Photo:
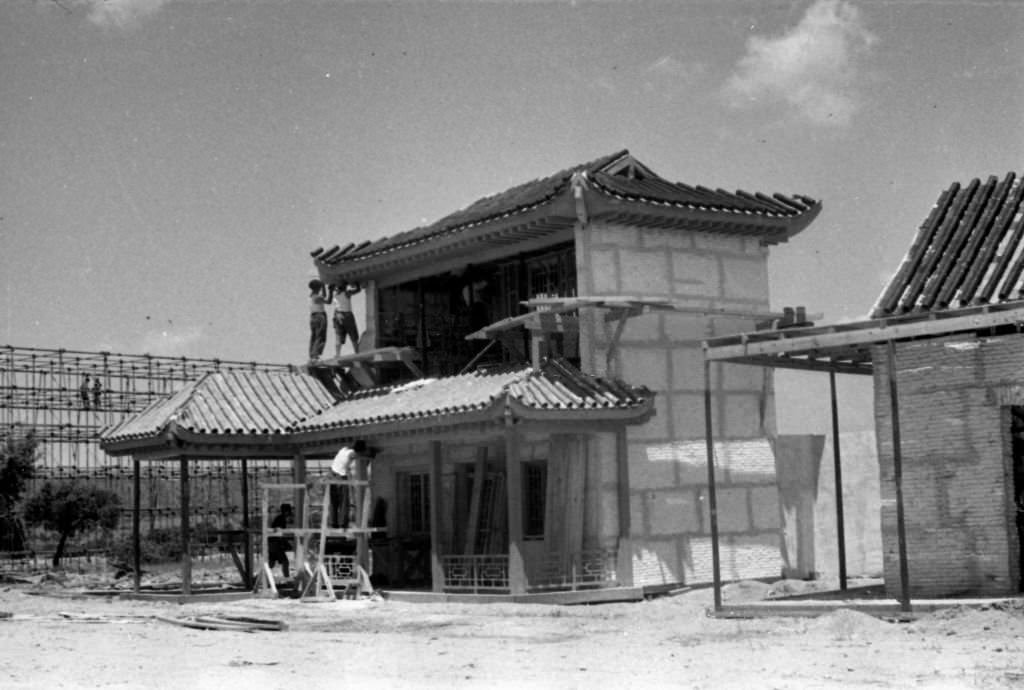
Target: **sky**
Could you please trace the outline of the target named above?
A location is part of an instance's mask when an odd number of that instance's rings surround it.
[[[772,248],[769,263],[773,307],[803,305],[832,323],[866,316],[940,192],[954,182],[1024,170],[1024,2],[968,0],[804,1],[661,0],[546,2],[354,2],[313,0],[6,0],[0,3],[0,344],[291,363],[304,361],[308,338],[306,281],[315,275],[311,250],[389,235],[429,223],[484,196],[624,148],[665,178],[694,185],[811,196],[824,202],[819,218],[788,244]],[[778,374],[780,432],[822,432],[827,421],[827,376]],[[840,417],[844,429],[871,428],[871,381],[840,376]]]

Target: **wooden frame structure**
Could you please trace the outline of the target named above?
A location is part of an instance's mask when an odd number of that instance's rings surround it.
[[[845,549],[843,531],[841,461],[838,440],[838,418],[835,383],[835,373],[874,375],[874,359],[882,346],[888,363],[888,379],[892,432],[901,610],[911,612],[902,473],[902,461],[895,343],[967,332],[1020,332],[1024,325],[1024,300],[962,308],[937,312],[917,312],[844,324],[754,332],[706,340],[704,344],[705,414],[710,519],[711,523],[715,611],[720,612],[722,608],[715,481],[711,389],[711,364],[716,363],[734,363],[829,373],[836,489],[836,501],[841,588],[846,587]]]

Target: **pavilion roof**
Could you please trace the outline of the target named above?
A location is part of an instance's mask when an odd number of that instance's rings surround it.
[[[560,171],[483,198],[428,225],[372,241],[314,250],[311,254],[322,275],[366,276],[386,272],[400,265],[435,261],[437,254],[470,253],[483,247],[533,242],[571,230],[583,212],[590,217],[662,228],[685,227],[692,230],[754,235],[769,243],[783,242],[804,228],[820,212],[820,202],[802,195],[787,196],[714,189],[666,181],[630,155],[626,149]]]

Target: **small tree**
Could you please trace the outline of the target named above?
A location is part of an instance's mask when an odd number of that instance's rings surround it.
[[[30,430],[23,435],[10,435],[0,440],[0,550],[19,551],[25,549],[25,535],[15,509],[35,473],[38,443],[34,430]]]
[[[76,482],[60,483],[46,482],[39,491],[27,501],[25,508],[25,519],[31,524],[38,524],[59,533],[59,541],[52,562],[58,568],[68,538],[82,531],[99,527],[111,529],[117,526],[120,509],[120,499],[116,493],[87,484]]]
[[[38,443],[33,429],[20,436],[11,435],[4,438],[0,448],[0,515],[10,515],[35,473]]]

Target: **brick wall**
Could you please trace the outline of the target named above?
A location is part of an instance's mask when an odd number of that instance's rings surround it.
[[[754,319],[715,318],[653,312],[628,320],[609,370],[607,358],[616,324],[603,322],[602,314],[585,310],[581,317],[580,351],[583,370],[600,375],[614,375],[630,383],[644,385],[656,392],[656,415],[643,426],[629,427],[628,438],[635,582],[642,585],[703,582],[711,580],[710,532],[707,518],[703,356],[700,342],[707,337],[754,330]],[[595,223],[576,231],[576,246],[579,295],[626,295],[668,299],[693,306],[768,311],[767,249],[755,240],[696,232],[661,231]],[[713,365],[711,384],[717,461],[720,465],[718,490],[723,577],[732,579],[780,575],[780,522],[773,453],[767,439],[775,431],[772,371],[755,366]]]
[[[1024,335],[991,338],[960,336],[897,344],[896,357],[904,503],[911,595],[916,596],[943,596],[967,592],[997,595],[1017,592],[1019,546],[1014,523],[1008,408],[1000,404],[999,391],[1024,382]],[[881,518],[886,589],[894,595],[900,591],[889,372],[886,347],[874,350],[876,427],[881,477]]]

